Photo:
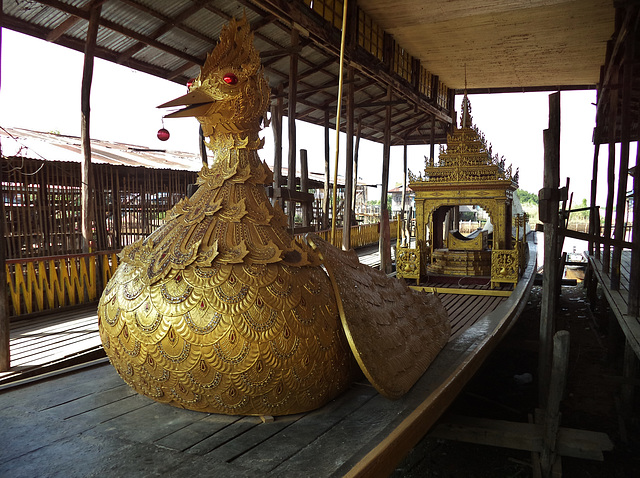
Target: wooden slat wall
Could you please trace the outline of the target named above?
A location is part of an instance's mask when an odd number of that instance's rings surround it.
[[[9,259],[72,254],[81,252],[82,245],[80,226],[81,211],[80,190],[80,164],[70,162],[45,161],[16,157],[4,158],[7,172],[2,187],[2,194],[5,202],[6,252]],[[195,182],[196,172],[94,164],[95,204],[94,242],[92,250],[109,250],[118,249],[148,235],[160,224],[168,209],[174,206],[186,193],[187,185]]]

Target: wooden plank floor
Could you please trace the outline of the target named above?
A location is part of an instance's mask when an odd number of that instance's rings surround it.
[[[11,322],[10,339],[11,367],[9,371],[0,373],[0,384],[16,379],[20,376],[65,360],[70,360],[78,355],[101,347],[98,329],[96,306],[92,305],[27,319]]]
[[[624,333],[629,344],[640,359],[640,322],[638,317],[628,315],[627,312],[631,255],[631,251],[623,249],[621,258],[620,277],[620,286],[619,290],[612,290],[609,272],[603,269],[602,261],[594,256],[588,256],[589,262],[595,273],[596,278],[602,287],[606,298],[620,325]]]
[[[0,440],[0,476],[9,478],[27,476],[101,477],[150,476],[182,477],[191,475],[212,476],[385,476],[429,429],[476,371],[525,306],[535,269],[530,263],[526,278],[498,308],[484,316],[446,345],[423,376],[405,396],[395,402],[384,398],[363,378],[354,384],[342,395],[319,410],[263,422],[259,418],[216,415],[179,409],[157,403],[132,391],[109,364],[95,366],[44,381],[0,391]]]

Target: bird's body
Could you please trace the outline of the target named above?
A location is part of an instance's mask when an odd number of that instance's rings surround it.
[[[349,384],[354,363],[341,328],[334,292],[316,254],[303,244],[297,244],[286,230],[287,221],[281,209],[272,207],[263,187],[272,181],[272,174],[256,153],[262,144],[258,137],[259,122],[268,102],[268,92],[246,24],[232,22],[203,69],[200,79],[190,93],[201,103],[205,90],[214,101],[201,119],[214,158],[211,167],[205,166],[199,174],[199,187],[191,198],[182,200],[168,215],[166,223],[147,238],[122,249],[121,263],[107,286],[99,303],[100,331],[105,350],[123,379],[141,394],[181,407],[217,413],[277,415],[300,412],[318,407],[341,392]],[[226,84],[225,75],[233,75],[235,84]]]

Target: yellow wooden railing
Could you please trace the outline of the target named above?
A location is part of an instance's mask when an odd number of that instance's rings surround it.
[[[6,268],[9,309],[9,316],[19,316],[64,307],[85,304],[97,301],[105,285],[115,272],[118,264],[117,251],[104,251],[96,253],[16,259],[6,260]],[[370,224],[351,227],[351,247],[355,248],[377,243],[379,239],[379,224]],[[391,221],[390,226],[391,237],[395,239],[397,231],[395,221]],[[331,231],[321,231],[317,233],[327,241]],[[337,239],[340,245],[342,240],[342,229],[338,229]]]
[[[117,265],[116,252],[110,252],[16,259],[6,260],[6,271],[10,316],[18,316],[62,307],[78,305],[96,301],[104,285],[113,274]]]
[[[378,223],[353,226],[351,227],[350,246],[352,248],[357,248],[379,243],[380,231],[379,223]],[[324,230],[313,233],[331,243],[331,230]],[[397,239],[397,221],[390,221],[390,235],[391,239]],[[343,229],[336,229],[336,242],[338,247],[342,245]]]

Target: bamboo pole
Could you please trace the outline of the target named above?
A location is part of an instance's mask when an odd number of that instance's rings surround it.
[[[101,10],[101,4],[91,6],[88,31],[85,45],[81,100],[81,134],[83,153],[84,151],[81,176],[82,186],[81,191],[83,252],[90,252],[92,235],[92,220],[91,216],[94,199],[91,192],[91,155],[90,132],[90,97],[93,72],[94,57]]]
[[[343,77],[344,71],[344,55],[346,35],[347,10],[348,0],[344,0],[343,7],[342,27],[341,38],[341,44],[339,62],[339,72],[338,93],[336,115],[336,148],[334,166],[334,180],[332,200],[333,200],[332,209],[331,243],[336,245],[336,223],[337,189],[337,179],[339,155],[340,114],[341,116],[342,100]]]

